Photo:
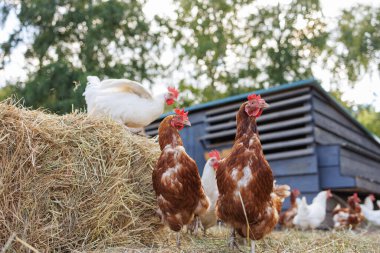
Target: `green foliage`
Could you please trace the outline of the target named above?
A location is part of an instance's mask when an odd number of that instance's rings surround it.
[[[335,72],[338,73],[342,71],[347,75],[349,80],[353,82],[359,80],[363,75],[369,71],[374,71],[371,68],[372,64],[377,65],[377,70],[379,74],[380,68],[380,8],[375,8],[372,6],[358,5],[348,10],[344,10],[338,24],[339,28],[338,47],[333,53],[337,55],[337,62],[335,65]]]
[[[197,102],[203,102],[223,96],[228,96],[258,88],[266,87],[301,79],[310,78],[312,74],[311,65],[322,52],[325,47],[328,34],[325,29],[326,25],[323,21],[319,3],[319,0],[307,1],[295,0],[288,4],[255,8],[254,1],[234,0],[230,1],[224,0],[211,1],[195,0],[182,0],[177,2],[176,19],[172,22],[168,22],[174,43],[182,48],[178,69],[182,68],[184,62],[193,64],[195,70],[190,72],[193,80],[182,80],[182,86],[188,88]],[[203,92],[203,87],[197,86],[195,80],[205,80],[206,88]],[[242,13],[248,13],[245,17]],[[231,60],[235,62],[229,64]]]
[[[4,65],[10,61],[11,51],[21,43],[28,44],[27,57],[29,74],[27,81],[11,88],[0,89],[0,99],[14,92],[25,99],[26,105],[36,107],[45,107],[60,113],[68,112],[74,108],[84,108],[84,100],[82,96],[88,74],[102,78],[127,78],[139,81],[150,80],[155,77],[166,78],[174,72],[181,73],[183,77],[178,83],[184,95],[181,102],[183,106],[217,99],[314,76],[311,68],[319,58],[334,64],[326,67],[326,71],[333,70],[339,83],[342,71],[354,82],[371,69],[374,62],[380,68],[380,9],[362,5],[344,11],[338,22],[338,30],[329,32],[326,27],[326,21],[322,14],[319,0],[291,0],[275,5],[259,5],[253,0],[184,0],[174,1],[176,15],[174,19],[156,16],[154,22],[147,21],[142,10],[145,0],[88,0],[84,1],[64,0],[55,1],[43,0],[25,0],[0,3],[1,13],[0,22],[4,23],[10,13],[15,11],[20,22],[20,28],[10,35],[9,40],[1,44],[0,59]],[[163,48],[171,45],[166,41],[168,36],[171,40],[173,47],[169,49],[178,57],[165,68],[158,62]],[[339,45],[333,48],[327,45],[327,40]],[[338,31],[339,36],[331,36]]]
[[[342,92],[338,90],[333,90],[335,91],[330,91],[330,94],[354,117],[364,126],[371,132],[377,135],[378,136],[380,136],[380,112],[377,112],[373,106],[368,104],[364,105],[355,105],[355,103],[351,101],[347,101],[342,99]]]
[[[367,129],[378,136],[380,136],[380,112],[377,112],[373,106],[369,105],[360,105],[356,113],[356,116],[359,122],[364,125]]]
[[[350,101],[343,100],[342,97],[343,93],[339,90],[333,90],[329,92],[339,103],[341,105],[345,108],[351,113],[353,112],[354,108],[354,103]]]
[[[19,96],[25,98],[25,105],[31,105],[38,108],[39,107],[48,108],[54,112],[61,113],[70,112],[73,107],[78,108],[85,106],[82,97],[85,85],[80,85],[76,80],[81,80],[82,74],[70,63],[63,60],[60,60],[41,67],[38,71],[19,92]],[[63,76],[62,73],[66,73]]]
[[[322,17],[319,0],[294,0],[289,4],[280,4],[274,7],[264,7],[249,16],[245,32],[248,35],[247,42],[248,67],[241,71],[241,77],[246,76],[255,79],[259,83],[261,87],[266,87],[297,80],[309,78],[313,75],[311,66],[322,53],[326,46],[326,42],[329,35],[326,30],[326,25]],[[247,71],[247,69],[256,69],[259,71]]]
[[[115,0],[105,1],[95,0],[83,1],[63,0],[59,1],[39,0],[26,0],[16,4],[4,3],[2,15],[6,16],[11,10],[16,11],[21,24],[20,29],[11,34],[10,39],[1,45],[3,57],[3,61],[9,60],[10,51],[20,43],[31,43],[25,55],[29,63],[29,77],[25,85],[20,85],[18,96],[24,97],[27,106],[48,108],[56,112],[62,113],[71,111],[73,105],[77,107],[82,107],[84,103],[82,95],[88,74],[101,77],[128,78],[141,81],[148,80],[154,76],[159,66],[150,54],[159,55],[158,46],[158,35],[150,32],[150,23],[146,21],[142,9],[143,2],[135,0],[129,0],[119,1]],[[26,32],[31,37],[25,36]],[[3,17],[3,21],[7,19]]]
[[[241,0],[228,1],[224,0],[204,1],[182,0],[176,2],[176,9],[177,19],[165,22],[168,28],[170,37],[172,38],[175,45],[180,48],[180,52],[178,66],[178,70],[182,71],[183,64],[188,64],[192,66],[195,71],[191,70],[190,79],[183,79],[180,83],[180,87],[186,89],[188,97],[184,101],[184,106],[193,102],[203,102],[216,99],[231,94],[223,92],[223,88],[230,86],[238,81],[232,73],[228,71],[226,60],[230,46],[238,41],[235,31],[237,28],[237,13],[247,1]]]
[[[12,96],[16,91],[16,86],[12,85],[8,85],[6,86],[1,89],[0,90],[0,101],[1,101],[7,98]]]

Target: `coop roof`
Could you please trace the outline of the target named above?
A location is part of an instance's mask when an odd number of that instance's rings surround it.
[[[325,90],[321,86],[318,80],[311,78],[312,79],[307,79],[289,83],[278,85],[270,88],[257,90],[252,91],[256,94],[264,94],[279,93],[283,91],[290,90],[302,87],[312,87],[316,89],[321,95],[327,99],[330,105],[342,113],[348,118],[358,127],[373,141],[380,147],[380,138],[372,133],[361,124],[334,98]],[[186,111],[192,112],[206,110],[219,106],[239,101],[246,100],[247,96],[251,93],[246,93],[212,101],[210,102],[195,105],[185,108]],[[161,115],[160,119],[172,113],[169,112]]]

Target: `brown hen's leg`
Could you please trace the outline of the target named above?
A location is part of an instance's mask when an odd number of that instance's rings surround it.
[[[176,237],[176,244],[179,249],[181,244],[180,239],[180,231],[178,231]]]
[[[231,228],[230,233],[230,237],[228,242],[228,246],[232,249],[236,246],[236,232],[234,228]]]
[[[146,137],[145,129],[143,128],[139,128],[137,129],[133,128],[129,128],[129,130],[130,132],[139,136],[141,136]]]
[[[195,222],[194,235],[196,235],[197,237],[198,233],[199,222],[199,218],[197,215],[195,218]]]
[[[251,253],[255,253],[255,241],[253,240],[251,240]]]

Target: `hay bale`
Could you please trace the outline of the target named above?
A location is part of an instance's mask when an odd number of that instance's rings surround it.
[[[131,134],[119,125],[110,121],[88,118],[85,114],[77,113],[60,116],[18,107],[7,101],[0,104],[0,245],[4,245],[12,234],[17,234],[10,248],[17,252],[26,251],[25,242],[38,250],[47,252],[58,251],[86,250],[105,247],[132,244],[145,244],[152,240],[159,222],[155,215],[155,203],[151,180],[151,172],[160,153],[158,145],[153,140]]]

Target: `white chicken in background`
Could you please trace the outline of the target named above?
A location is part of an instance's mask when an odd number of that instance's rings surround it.
[[[380,200],[377,200],[376,203],[379,209],[380,209]]]
[[[210,206],[207,212],[203,215],[199,216],[200,221],[203,228],[204,235],[206,235],[206,230],[212,226],[216,225],[217,221],[217,217],[215,211],[215,207],[216,203],[219,193],[217,186],[216,179],[216,171],[219,167],[220,155],[217,150],[212,150],[209,154],[209,158],[206,163],[203,171],[201,180],[203,188],[210,202]],[[193,223],[188,226],[189,231],[197,233],[198,225],[198,219],[194,219]]]
[[[148,125],[160,116],[164,111],[165,103],[168,105],[172,105],[177,99],[179,94],[178,90],[172,87],[169,87],[166,93],[153,97],[150,92],[139,83],[137,82],[126,79],[108,79],[101,81],[95,76],[88,76],[87,78],[88,82],[84,94],[87,106],[87,111],[89,115],[94,116],[109,117],[117,122],[125,125],[130,128],[139,130]]]
[[[360,207],[363,208],[367,208],[369,210],[373,210],[374,208],[373,200],[374,202],[375,200],[375,196],[372,194],[371,194],[367,196],[364,201],[364,204],[361,204]]]
[[[343,226],[342,223],[342,221],[348,221],[346,220],[350,217],[349,216],[348,208],[346,208],[347,212],[345,211],[340,211],[343,209],[340,204],[337,204],[333,211],[333,216],[334,228],[338,228]]]
[[[304,196],[299,204],[297,215],[294,217],[293,224],[298,227],[304,230],[309,228],[314,229],[321,225],[325,218],[326,214],[326,203],[328,198],[332,197],[330,190],[320,192],[313,200],[312,204],[308,205]]]
[[[209,158],[204,168],[201,180],[202,181],[202,185],[206,194],[210,201],[210,207],[208,211],[204,215],[200,216],[200,219],[203,227],[204,235],[206,235],[206,230],[212,226],[216,225],[217,221],[217,217],[215,211],[215,207],[217,199],[219,194],[216,181],[216,171],[219,167],[220,155],[217,150],[214,150],[209,153]]]
[[[366,220],[371,224],[376,226],[380,226],[380,210],[374,210],[373,200],[374,202],[375,200],[375,196],[372,194],[365,198],[365,201],[363,205],[360,205],[362,210],[362,212]],[[377,204],[379,204],[378,201]]]

